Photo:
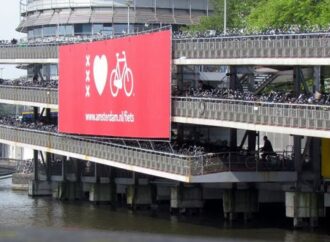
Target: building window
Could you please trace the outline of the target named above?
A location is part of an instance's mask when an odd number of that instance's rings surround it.
[[[44,27],[43,30],[43,37],[55,36],[57,31],[57,27],[55,26],[46,26],[48,27]]]
[[[92,28],[91,24],[75,24],[74,27],[74,34],[77,35],[90,35],[92,32]]]
[[[113,35],[113,28],[112,24],[103,24],[102,33],[101,31],[102,35],[106,35],[109,36]]]
[[[74,30],[73,25],[60,25],[59,28],[59,36],[72,36],[74,34]]]
[[[101,34],[102,33],[103,25],[101,24],[93,24],[92,26],[92,30],[93,34]]]
[[[33,31],[33,37],[36,38],[42,37],[42,28],[34,28]]]
[[[29,40],[30,39],[34,38],[34,31],[35,30],[32,29],[28,30],[27,36]]]
[[[114,24],[113,29],[115,35],[119,35],[127,33],[127,24]],[[132,28],[132,26],[130,26],[130,31]]]

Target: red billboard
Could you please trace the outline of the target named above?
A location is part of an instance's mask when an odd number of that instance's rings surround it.
[[[107,136],[146,138],[170,138],[170,109],[171,55],[171,32],[168,30],[108,40],[62,46],[59,50],[59,131],[66,133]]]

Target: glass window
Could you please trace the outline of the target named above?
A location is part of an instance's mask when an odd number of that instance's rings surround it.
[[[57,27],[55,26],[46,26],[48,27],[44,27],[43,30],[43,36],[46,37],[51,36],[55,36],[57,31]]]
[[[93,24],[92,26],[93,32],[92,30],[93,34],[99,34],[97,33],[101,34],[103,27],[103,25],[101,24]]]
[[[37,28],[33,29],[33,34],[34,38],[42,37],[42,28]]]
[[[50,66],[50,73],[51,77],[57,76],[58,74],[58,65],[52,64]]]
[[[91,34],[92,30],[91,32],[92,27],[91,24],[75,24],[74,27],[74,33],[75,35],[79,35],[83,34],[84,35]]]
[[[113,29],[115,35],[118,35],[127,33],[127,24],[114,24]]]
[[[74,31],[73,25],[60,25],[59,28],[59,35],[62,36],[72,36],[74,33],[73,29]]]
[[[31,30],[32,29],[28,30],[28,34],[27,35],[28,39],[33,39],[34,37],[34,33],[33,29]]]
[[[104,36],[105,35],[111,36],[113,33],[113,29],[112,24],[104,24],[101,32]]]

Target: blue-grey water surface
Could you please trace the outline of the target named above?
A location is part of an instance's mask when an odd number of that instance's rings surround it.
[[[0,227],[18,227],[24,230],[29,228],[38,229],[42,228],[46,229],[71,230],[84,232],[90,230],[102,233],[106,231],[125,233],[149,234],[169,236],[174,239],[187,238],[202,240],[229,241],[241,242],[246,241],[265,241],[306,242],[321,242],[330,241],[330,237],[327,233],[327,229],[322,229],[314,231],[308,230],[295,231],[283,225],[270,225],[259,221],[248,224],[229,225],[219,218],[214,218],[210,220],[197,216],[171,216],[168,214],[154,215],[150,212],[141,212],[133,213],[125,209],[118,209],[114,211],[107,205],[98,206],[92,205],[87,202],[61,202],[51,198],[34,198],[28,197],[26,191],[13,191],[11,188],[11,179],[0,180]]]

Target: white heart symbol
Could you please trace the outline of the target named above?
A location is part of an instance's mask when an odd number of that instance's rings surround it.
[[[96,87],[97,90],[100,96],[103,92],[106,84],[108,71],[108,64],[107,59],[105,55],[102,55],[101,58],[98,56],[95,57],[93,65],[93,70],[94,80]]]

